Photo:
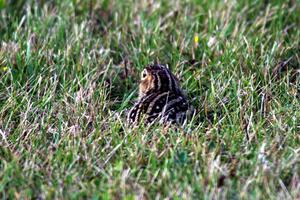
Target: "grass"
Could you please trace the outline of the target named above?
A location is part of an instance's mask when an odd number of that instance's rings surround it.
[[[5,199],[24,199],[28,198],[55,199],[132,199],[136,198],[153,199],[157,198],[186,199],[295,199],[300,198],[300,55],[300,4],[299,0],[281,1],[193,1],[80,1],[19,1],[1,0],[0,5],[0,164],[0,198]],[[185,127],[167,129],[161,126],[127,128],[124,114],[137,97],[139,74],[144,66],[152,62],[167,63],[180,81],[198,115]],[[226,98],[229,102],[221,103]]]

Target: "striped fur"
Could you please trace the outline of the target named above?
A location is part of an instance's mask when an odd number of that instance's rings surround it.
[[[129,112],[127,119],[130,124],[138,124],[142,120],[146,123],[151,123],[155,121],[159,121],[163,123],[170,122],[181,122],[184,118],[186,113],[189,108],[188,103],[180,88],[178,80],[176,78],[166,66],[162,65],[151,65],[146,67],[142,74],[140,86],[139,100],[138,101]]]

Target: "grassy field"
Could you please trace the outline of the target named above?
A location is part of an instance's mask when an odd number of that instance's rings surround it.
[[[0,199],[81,199],[85,198],[102,199],[265,199],[300,199],[300,0],[285,1],[281,0],[268,1],[242,0],[212,1],[208,0],[170,1],[124,1],[108,0],[24,1],[0,0],[0,184]],[[126,110],[130,108],[136,99],[140,73],[145,65],[155,62],[167,64],[180,80],[197,114],[185,127],[165,128],[159,125],[128,128],[125,121]]]

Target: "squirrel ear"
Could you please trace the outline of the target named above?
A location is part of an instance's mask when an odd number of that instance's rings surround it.
[[[155,65],[161,68],[165,68],[169,69],[169,65],[167,64],[157,64]]]

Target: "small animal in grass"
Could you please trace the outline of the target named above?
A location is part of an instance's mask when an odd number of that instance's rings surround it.
[[[141,80],[139,86],[139,97],[137,102],[128,113],[127,120],[130,125],[137,125],[142,121],[147,124],[152,123],[157,121],[164,124],[169,123],[175,123],[180,124],[184,123],[186,118],[186,114],[189,109],[188,102],[180,87],[179,81],[165,65],[154,64],[148,66],[142,71],[141,76]]]

